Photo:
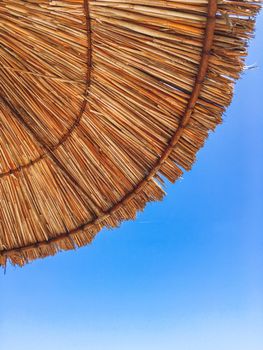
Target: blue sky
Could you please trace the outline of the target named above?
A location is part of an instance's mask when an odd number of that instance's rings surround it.
[[[151,204],[140,214],[135,222],[126,222],[118,229],[100,232],[93,244],[74,252],[61,253],[54,257],[36,261],[22,269],[9,267],[6,275],[0,273],[0,336],[3,349],[18,350],[51,350],[60,348],[64,350],[149,350],[248,350],[263,350],[263,188],[262,184],[263,172],[263,117],[262,113],[263,91],[263,13],[258,18],[256,37],[251,43],[247,65],[256,64],[259,68],[246,71],[236,86],[234,99],[224,118],[225,122],[209,138],[205,146],[198,154],[198,160],[192,171],[184,175],[184,179],[173,185],[167,184],[167,196],[163,202]]]

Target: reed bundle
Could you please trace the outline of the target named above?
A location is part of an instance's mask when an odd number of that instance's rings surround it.
[[[182,174],[183,169],[190,170],[196,154],[211,131],[220,123],[222,114],[231,101],[234,82],[242,72],[247,43],[253,32],[255,16],[260,8],[258,1],[242,0],[66,0],[0,0],[0,236],[0,264],[5,267],[7,260],[14,264],[22,265],[29,261],[88,244],[102,227],[115,228],[123,220],[134,219],[138,210],[142,210],[147,202],[163,199],[163,177],[175,182]]]

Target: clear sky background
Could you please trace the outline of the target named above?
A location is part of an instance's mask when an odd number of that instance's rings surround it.
[[[90,350],[263,350],[263,162],[263,13],[258,18],[256,37],[250,44],[250,54],[247,60],[248,65],[256,64],[258,68],[246,71],[236,86],[234,99],[224,118],[225,122],[209,138],[205,146],[198,154],[198,160],[193,169],[174,185],[167,184],[167,196],[163,202],[150,204],[135,222],[125,222],[119,229],[104,231],[99,234],[92,245],[73,252],[61,253],[54,257],[36,261],[22,269],[9,266],[6,275],[0,272],[0,349],[21,350]]]

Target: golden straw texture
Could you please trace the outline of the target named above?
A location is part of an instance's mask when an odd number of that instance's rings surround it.
[[[123,220],[134,219],[138,210],[142,210],[147,202],[159,200],[163,198],[163,177],[174,183],[182,174],[183,169],[190,170],[196,154],[211,131],[220,123],[222,114],[231,101],[234,83],[242,71],[247,43],[253,32],[255,16],[261,7],[257,1],[174,0],[0,0],[0,265],[5,266],[8,261],[21,266],[29,261],[88,244],[102,227],[115,228]]]

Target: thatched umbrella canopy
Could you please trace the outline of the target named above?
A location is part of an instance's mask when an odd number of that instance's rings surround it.
[[[0,0],[0,245],[0,264],[5,265],[7,260],[20,265],[37,258],[52,255],[61,250],[68,250],[88,244],[102,227],[115,227],[123,220],[135,218],[136,212],[143,209],[148,201],[160,200],[164,194],[162,187],[164,177],[174,183],[182,174],[182,169],[189,170],[194,162],[196,153],[203,144],[208,134],[221,120],[221,115],[232,99],[233,83],[242,70],[247,40],[253,32],[254,18],[260,6],[254,1],[178,0]]]

